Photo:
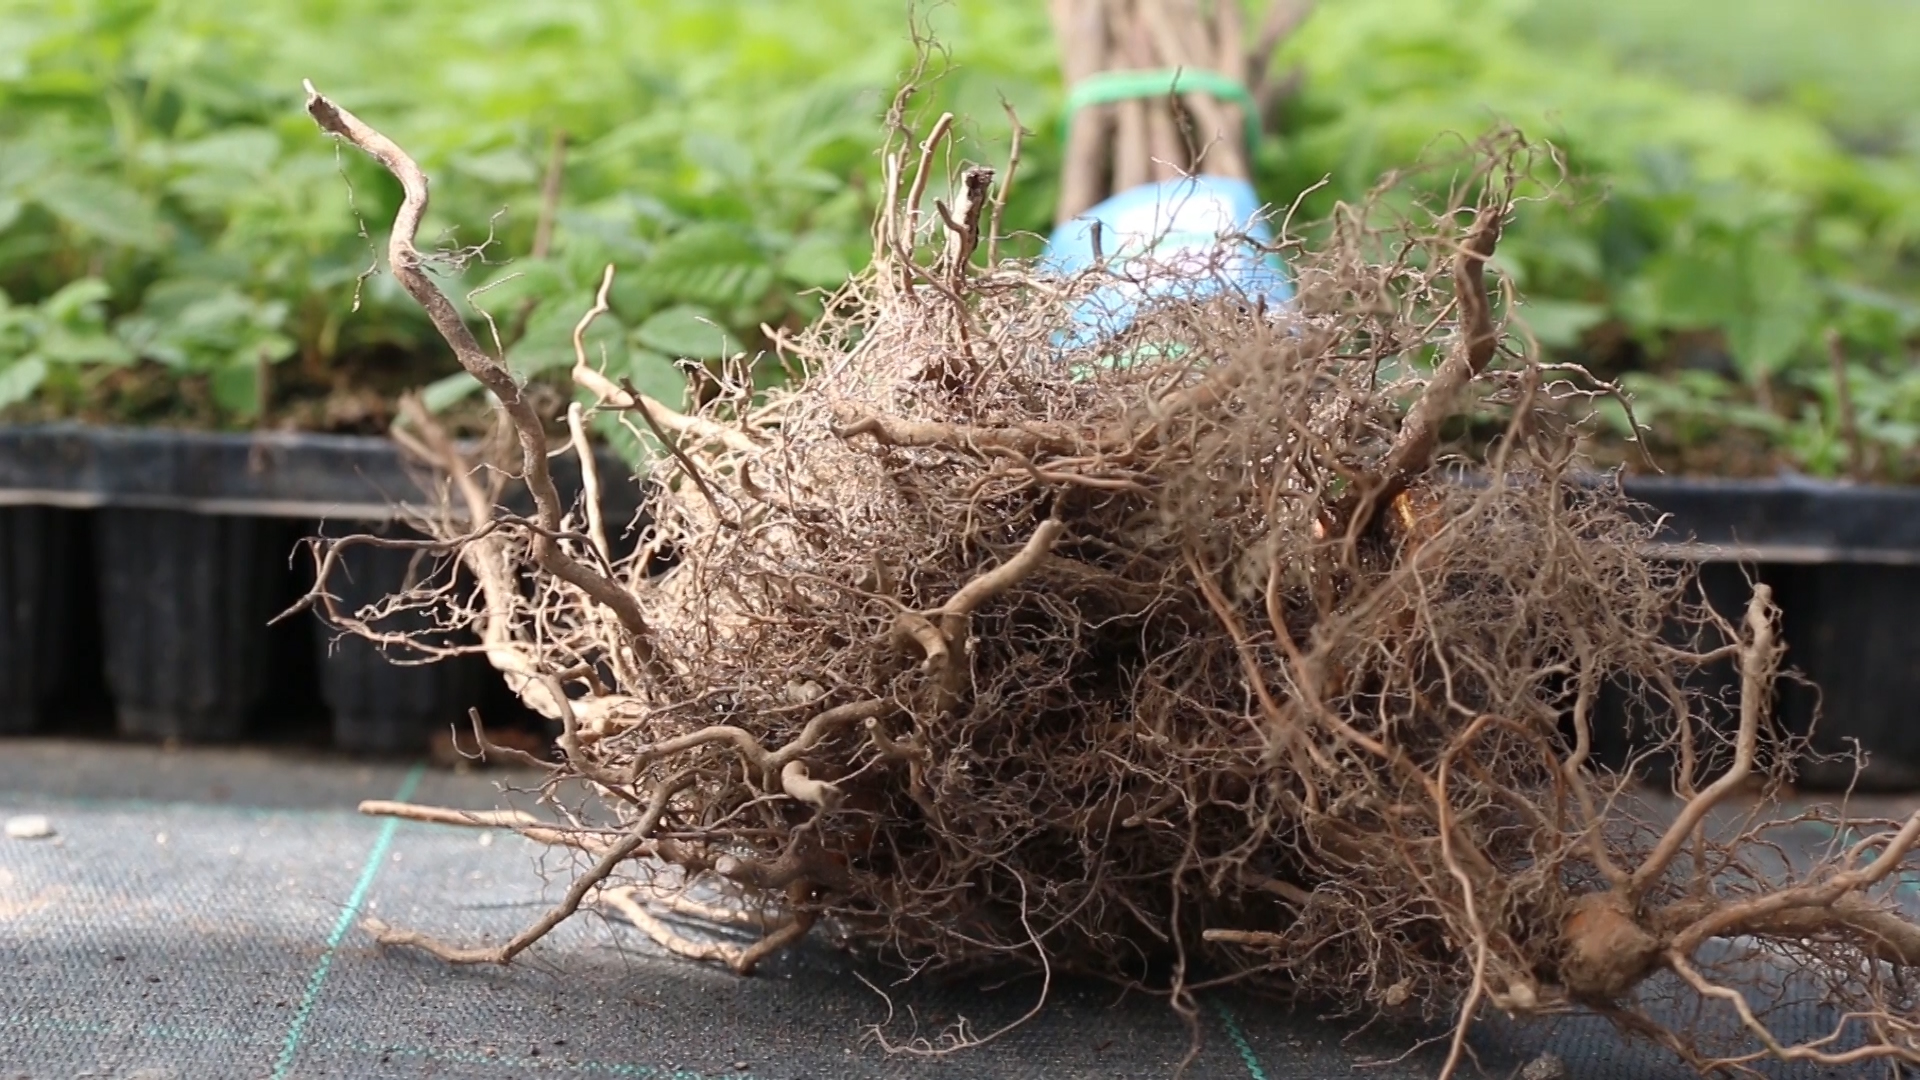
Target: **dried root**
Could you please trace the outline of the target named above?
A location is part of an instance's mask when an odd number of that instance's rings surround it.
[[[1781,835],[1815,820],[1767,814],[1790,755],[1766,717],[1781,646],[1764,586],[1737,627],[1689,600],[1687,573],[1642,554],[1651,531],[1613,489],[1578,478],[1549,401],[1564,392],[1506,329],[1484,274],[1524,173],[1526,149],[1509,137],[1482,146],[1465,204],[1382,225],[1381,204],[1341,208],[1316,251],[1294,253],[1299,303],[1280,313],[1218,299],[1160,304],[1101,350],[1062,355],[1052,333],[1100,280],[1057,281],[1016,263],[974,264],[991,176],[961,176],[955,205],[920,213],[930,153],[892,149],[875,265],[829,306],[836,314],[785,348],[810,378],[760,403],[742,376],[689,415],[621,386],[579,355],[579,386],[672,446],[651,474],[653,522],[633,556],[615,560],[604,523],[555,499],[541,423],[422,273],[414,241],[426,180],[397,147],[316,93],[308,106],[323,128],[378,157],[408,190],[390,243],[393,268],[510,417],[539,511],[531,520],[498,515],[450,445],[416,412],[411,432],[464,492],[467,525],[439,533],[478,586],[421,598],[468,625],[526,702],[564,727],[550,777],[589,783],[619,816],[619,828],[485,820],[593,857],[559,906],[505,946],[469,951],[382,927],[380,936],[462,962],[506,962],[595,895],[677,951],[744,970],[823,924],[880,954],[921,968],[989,962],[1096,973],[1167,995],[1185,1010],[1198,990],[1231,982],[1334,1001],[1361,1015],[1400,1011],[1457,1020],[1447,1072],[1463,1061],[1467,1029],[1487,1007],[1524,1015],[1592,1008],[1704,1069],[1782,1059],[1920,1061],[1908,975],[1920,958],[1920,929],[1898,912],[1890,891],[1920,832],[1920,822],[1844,822],[1850,838],[1817,865],[1790,865]],[[681,882],[718,883],[769,914],[757,945],[708,947],[678,939],[621,883],[665,868]],[[1604,688],[1642,700],[1678,761],[1672,800],[1642,800],[1590,758]],[[1747,992],[1782,973],[1817,986],[1842,1015],[1830,1036],[1790,1041]],[[1688,673],[1732,654],[1743,668],[1736,729],[1716,728]],[[1484,460],[1450,471],[1436,458],[1447,425],[1463,418],[1500,425]],[[1721,1010],[1732,1030],[1695,1029],[1672,999]]]

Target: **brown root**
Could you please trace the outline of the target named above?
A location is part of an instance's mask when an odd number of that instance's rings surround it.
[[[548,483],[532,521],[502,516],[468,483],[466,526],[438,532],[479,584],[416,598],[478,633],[515,690],[564,727],[549,782],[586,781],[621,819],[561,904],[504,947],[469,951],[380,927],[380,934],[460,962],[507,962],[594,895],[626,911],[625,881],[666,865],[684,880],[721,880],[770,918],[758,945],[708,949],[672,936],[641,906],[632,921],[669,947],[744,970],[820,925],[919,969],[993,962],[1104,975],[1190,1005],[1197,989],[1229,983],[1315,997],[1352,1011],[1453,1018],[1452,1073],[1484,1006],[1524,1015],[1588,1007],[1704,1068],[1770,1058],[1920,1060],[1908,980],[1920,934],[1890,898],[1920,821],[1864,823],[1811,813],[1782,821],[1774,798],[1794,750],[1766,716],[1781,650],[1771,598],[1761,587],[1740,627],[1693,600],[1690,574],[1647,554],[1654,530],[1614,489],[1574,471],[1567,421],[1548,408],[1567,388],[1508,334],[1487,266],[1528,176],[1531,149],[1504,134],[1476,149],[1464,204],[1388,214],[1386,199],[1337,209],[1314,248],[1290,251],[1298,299],[1284,312],[1217,296],[1159,301],[1103,346],[1067,352],[1054,335],[1109,277],[1058,280],[1029,265],[973,263],[987,181],[970,174],[955,205],[919,210],[942,129],[885,154],[886,206],[874,265],[827,307],[834,315],[792,343],[809,379],[760,403],[742,371],[688,416],[614,385],[579,357],[578,380],[602,409],[638,411],[673,451],[652,465],[652,522],[633,556],[612,560],[608,524],[558,505]],[[532,482],[546,466],[544,430],[423,276],[412,243],[426,184],[399,149],[315,94],[315,118],[401,175],[409,196],[395,230],[392,261],[469,369],[498,387]],[[1641,797],[1593,759],[1594,731],[1620,697],[1678,759],[1672,798]],[[1787,1039],[1738,990],[1781,970],[1814,983],[1848,1018],[1829,1036]],[[1728,655],[1742,663],[1735,725],[1722,724],[1689,675]],[[1786,832],[1818,823],[1856,837],[1815,865],[1789,865]],[[1497,433],[1480,459],[1442,458],[1446,425],[1465,418]],[[457,481],[472,472],[416,408],[410,436]],[[1662,999],[1723,1010],[1732,1036],[1684,1027]],[[1121,108],[1118,138],[1151,137]]]

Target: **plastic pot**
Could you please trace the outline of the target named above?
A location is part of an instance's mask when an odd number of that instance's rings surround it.
[[[267,623],[274,615],[293,540],[285,523],[257,517],[196,514],[176,511],[111,508],[100,511],[95,522],[95,560],[107,679],[122,736],[209,743],[241,738],[269,678]]]
[[[1856,779],[1855,747],[1867,755],[1857,783],[1862,790],[1920,790],[1920,654],[1916,654],[1915,613],[1920,611],[1920,567],[1841,563],[1766,568],[1782,611],[1782,635],[1787,645],[1784,665],[1802,672],[1811,684],[1788,680],[1780,688],[1779,717],[1787,729],[1801,735],[1811,730],[1811,756],[1799,765],[1799,780],[1806,786],[1841,790]]]
[[[332,713],[333,743],[339,749],[368,754],[416,753],[425,750],[434,731],[450,724],[465,726],[468,710],[479,705],[487,672],[483,657],[465,656],[425,663],[421,654],[402,647],[385,646],[322,624],[316,628],[322,693]],[[327,586],[343,612],[356,612],[405,590],[420,572],[416,552],[363,545],[346,549]],[[451,644],[455,639],[433,627],[428,617],[418,612],[404,612],[375,621],[375,630],[404,634],[426,643]],[[413,538],[416,534],[393,527],[383,531],[395,537]]]
[[[68,678],[73,648],[73,598],[68,593],[73,582],[71,553],[77,525],[73,512],[41,506],[0,507],[0,734],[29,733],[41,727]]]
[[[1672,705],[1659,687],[1614,683],[1602,686],[1592,722],[1593,758],[1616,771],[1635,765],[1645,778],[1663,782],[1670,778],[1676,762],[1668,752],[1643,753],[1656,749],[1654,732],[1672,730]],[[1729,734],[1737,729],[1739,674],[1736,662],[1730,658],[1684,672],[1679,687],[1689,697],[1695,721]],[[1696,568],[1697,574],[1689,602],[1706,604],[1728,621],[1738,625],[1752,590],[1746,567],[1728,563],[1706,563]],[[1690,628],[1675,621],[1666,627],[1666,642],[1679,648],[1699,644],[1688,640]]]
[[[1759,481],[1642,479],[1626,483],[1627,493],[1663,515],[1662,554],[1700,563],[1717,611],[1737,621],[1749,595],[1745,572],[1772,586],[1781,612],[1784,666],[1807,681],[1781,680],[1774,719],[1786,733],[1809,736],[1812,754],[1796,763],[1797,780],[1805,787],[1825,789],[1920,790],[1920,659],[1914,654],[1913,613],[1920,604],[1920,489],[1828,483],[1790,477]],[[1735,687],[1730,663],[1717,677]],[[1856,774],[1855,748],[1865,753],[1865,767]],[[1735,720],[1726,714],[1715,721],[1728,729]],[[1820,760],[1840,753],[1846,760]]]

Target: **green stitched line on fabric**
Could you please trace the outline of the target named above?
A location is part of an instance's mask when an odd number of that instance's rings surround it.
[[[1250,1043],[1231,1012],[1215,999],[1211,1004],[1221,1019],[1230,1039],[1234,1044],[1244,1063],[1252,1080],[1267,1080],[1267,1077]]]
[[[1895,883],[1895,891],[1899,894],[1905,894],[1909,899],[1920,900],[1920,871],[1912,870],[1896,870],[1890,876]],[[1806,826],[1829,836],[1837,838],[1850,845],[1862,839],[1856,830],[1850,827],[1846,829],[1843,835],[1824,822],[1811,821],[1805,823]],[[1880,857],[1875,853],[1874,858]]]
[[[349,932],[390,846],[399,822],[390,817],[383,824],[358,880],[327,941],[323,954],[312,975],[289,1030],[272,1074],[272,1080],[284,1080],[288,1077],[337,951]],[[408,773],[394,797],[395,801],[404,802],[410,799],[424,775],[425,764],[417,764]]]
[[[1160,69],[1156,70],[1116,70],[1097,73],[1077,83],[1071,90],[1066,101],[1067,127],[1069,134],[1075,116],[1085,108],[1131,100],[1169,96],[1176,93],[1202,93],[1241,107],[1245,117],[1248,148],[1254,147],[1259,141],[1260,123],[1254,98],[1244,84],[1222,73],[1204,69]]]

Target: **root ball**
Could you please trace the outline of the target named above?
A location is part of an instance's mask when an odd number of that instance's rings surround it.
[[[1762,871],[1776,823],[1762,815],[1727,829],[1713,812],[1782,774],[1787,756],[1764,716],[1780,648],[1764,589],[1737,628],[1690,600],[1688,573],[1645,555],[1650,529],[1614,489],[1577,472],[1564,400],[1606,391],[1537,361],[1489,264],[1535,155],[1511,135],[1489,140],[1458,175],[1462,204],[1412,208],[1395,192],[1336,211],[1313,248],[1290,251],[1298,302],[1276,312],[1220,291],[1158,302],[1097,348],[1064,349],[1057,333],[1109,274],[1062,281],[1015,261],[977,265],[990,177],[969,171],[957,206],[923,214],[907,151],[891,147],[874,265],[831,302],[827,319],[781,349],[807,376],[794,388],[758,397],[748,372],[728,369],[708,403],[685,415],[608,378],[581,352],[576,382],[666,448],[649,473],[652,521],[633,555],[617,559],[599,520],[561,506],[546,475],[543,427],[426,278],[413,243],[426,183],[400,149],[316,94],[312,111],[324,127],[376,155],[408,186],[390,260],[468,367],[505,402],[539,512],[528,520],[495,514],[454,449],[416,408],[408,437],[452,476],[469,515],[437,533],[479,587],[424,594],[444,620],[472,625],[516,692],[565,728],[549,776],[587,781],[619,818],[619,827],[510,825],[592,859],[560,906],[504,947],[467,951],[387,928],[382,936],[461,961],[506,962],[613,881],[730,891],[767,929],[752,948],[684,952],[743,970],[821,927],[916,970],[995,964],[1097,974],[1165,995],[1186,1010],[1197,988],[1235,982],[1351,1010],[1457,1017],[1449,1073],[1480,1010],[1596,1009],[1704,1067],[1756,1053],[1835,1062],[1916,1055],[1901,942],[1914,933],[1888,893],[1920,822],[1854,823],[1855,845],[1791,876]],[[1836,1038],[1786,1044],[1727,985],[1756,956],[1810,971],[1851,1019]],[[1637,701],[1679,762],[1672,799],[1638,800],[1591,756],[1606,688]],[[1676,988],[1730,1014],[1743,1042],[1722,1056],[1654,1007]],[[1738,728],[1713,727],[1689,671],[1732,654],[1743,663]],[[1439,456],[1462,433],[1483,449],[1464,459]]]

